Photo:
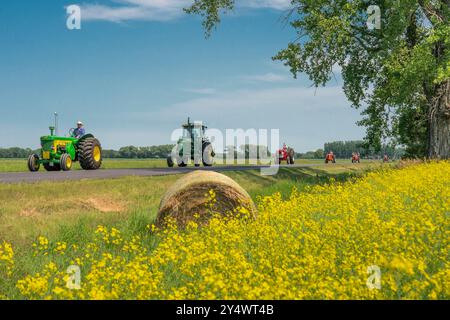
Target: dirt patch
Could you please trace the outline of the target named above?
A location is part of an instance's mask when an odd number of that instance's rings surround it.
[[[39,214],[36,208],[25,208],[19,212],[19,216],[24,217],[31,217],[35,216]]]
[[[29,205],[22,208],[17,214],[21,217],[28,218],[51,214],[65,214],[80,213],[80,211],[90,211],[95,210],[104,213],[111,213],[124,212],[127,207],[124,202],[115,200],[111,198],[102,196],[104,197],[93,197],[78,201],[64,199],[58,200],[48,203],[41,204],[37,206]]]
[[[99,197],[101,198],[90,198],[82,202],[84,203],[84,204],[101,212],[107,213],[112,212],[120,212],[124,211],[126,207],[123,203],[111,199],[105,198],[103,198]]]

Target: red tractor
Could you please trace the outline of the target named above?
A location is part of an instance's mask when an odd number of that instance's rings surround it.
[[[334,151],[330,151],[326,156],[325,161],[326,164],[330,162],[335,163],[336,163],[336,158],[333,152]]]
[[[352,163],[360,163],[360,154],[358,152],[354,152],[353,154],[352,152],[352,159],[351,157]]]
[[[294,149],[286,146],[286,144],[283,144],[283,148],[278,150],[277,153],[276,159],[278,164],[281,164],[282,161],[287,161],[285,162],[289,165],[293,165],[294,163],[294,159],[295,153]]]

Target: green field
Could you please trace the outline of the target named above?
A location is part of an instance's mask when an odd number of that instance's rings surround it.
[[[135,168],[152,168],[167,167],[166,160],[162,159],[149,159],[139,160],[131,159],[133,160],[125,159],[103,159],[102,169],[112,169]],[[0,159],[0,172],[24,172],[28,171],[26,159]],[[81,170],[78,161],[74,166],[73,170]],[[40,171],[44,171],[44,167],[41,167]]]

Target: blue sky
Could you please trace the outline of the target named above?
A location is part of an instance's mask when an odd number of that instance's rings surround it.
[[[131,144],[139,146],[170,143],[171,132],[189,117],[196,120],[204,120],[211,128],[280,129],[281,140],[301,152],[322,147],[324,142],[334,140],[361,139],[365,131],[354,123],[360,119],[359,111],[351,108],[342,91],[339,74],[327,87],[315,89],[305,76],[295,80],[281,63],[272,61],[271,57],[295,37],[295,32],[281,21],[289,2],[285,0],[241,0],[234,14],[227,15],[210,39],[205,39],[199,18],[185,15],[180,9],[190,4],[189,0],[168,0],[64,1],[58,0],[32,1],[16,0],[2,3],[0,9],[0,147],[17,146],[38,148],[40,135],[46,134],[55,110],[60,114],[60,130],[66,132],[78,120],[84,121],[87,130],[100,138],[105,148],[116,148]],[[77,3],[82,9],[82,30],[68,30],[66,26],[66,6]]]

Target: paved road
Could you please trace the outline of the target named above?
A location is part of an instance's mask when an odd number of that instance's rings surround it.
[[[91,171],[77,170],[66,172],[48,172],[42,171],[33,173],[31,172],[9,173],[0,173],[0,183],[14,183],[27,182],[54,181],[75,180],[88,179],[108,179],[129,176],[155,176],[179,174],[187,173],[196,170],[210,170],[218,172],[231,171],[258,170],[266,166],[218,166],[216,167],[201,167],[197,168],[193,167],[179,168],[160,168],[138,169],[110,169]],[[282,165],[279,167],[311,167],[321,165],[319,164],[304,164],[291,166]]]

